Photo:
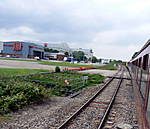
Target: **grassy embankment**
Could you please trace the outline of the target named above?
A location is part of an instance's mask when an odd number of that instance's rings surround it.
[[[94,67],[98,69],[109,70],[116,70],[117,68],[117,67],[113,65],[119,63],[115,61],[114,61],[110,63],[103,66],[91,65],[87,65],[75,64],[67,62],[56,62],[44,61],[30,60],[23,59],[9,58],[0,58],[0,60],[14,60],[23,61],[38,62],[39,64],[48,65],[59,66],[74,67]]]
[[[114,61],[110,63],[103,66],[99,66],[97,67],[98,69],[107,70],[117,70],[116,64],[118,64],[118,62]]]
[[[6,114],[13,111],[16,111],[24,106],[38,101],[51,96],[66,96],[74,92],[86,87],[91,86],[95,84],[103,82],[104,78],[103,76],[99,75],[95,75],[83,74],[75,72],[65,72],[55,73],[36,75],[29,75],[27,74],[32,73],[41,72],[41,70],[33,70],[9,69],[0,69],[0,71],[4,71],[0,73],[0,114]],[[88,76],[88,79],[86,83],[82,78],[84,76]],[[5,117],[0,121],[4,121],[11,118]],[[23,76],[17,77],[14,75],[26,75],[27,76]],[[66,79],[69,83],[67,84],[63,83]],[[14,76],[9,77],[9,75],[13,73]],[[6,75],[8,75],[8,76],[7,78]]]
[[[24,69],[10,68],[0,68],[0,77],[3,76],[1,77],[8,76],[21,75],[25,75],[37,73],[42,72],[49,72],[50,70],[34,69]]]

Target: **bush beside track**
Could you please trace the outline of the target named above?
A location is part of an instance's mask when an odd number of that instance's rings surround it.
[[[41,86],[36,86],[32,83],[30,82],[24,81],[21,79],[17,77],[12,77],[14,78],[4,78],[1,80],[0,81],[0,114],[9,113],[7,112],[15,111],[19,109],[28,104],[30,104],[35,101],[39,101],[39,99],[41,99],[50,93],[51,92],[45,89]]]

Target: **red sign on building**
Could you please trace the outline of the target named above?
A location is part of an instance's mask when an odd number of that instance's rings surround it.
[[[22,43],[21,42],[17,42],[13,44],[13,50],[17,51],[21,51],[22,49]]]
[[[44,47],[48,47],[48,44],[46,43],[44,43]]]

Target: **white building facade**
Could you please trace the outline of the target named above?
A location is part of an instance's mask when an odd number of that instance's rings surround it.
[[[57,50],[60,52],[67,52],[71,54],[72,52],[68,44],[64,42],[58,42],[60,43],[54,42],[56,43],[45,43],[44,45],[45,47],[50,49]]]

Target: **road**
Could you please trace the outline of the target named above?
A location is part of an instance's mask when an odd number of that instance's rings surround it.
[[[0,60],[0,68],[17,68],[32,69],[41,69],[50,70],[54,70],[55,68],[55,66],[45,65],[40,64],[37,62],[22,61],[8,60]]]

